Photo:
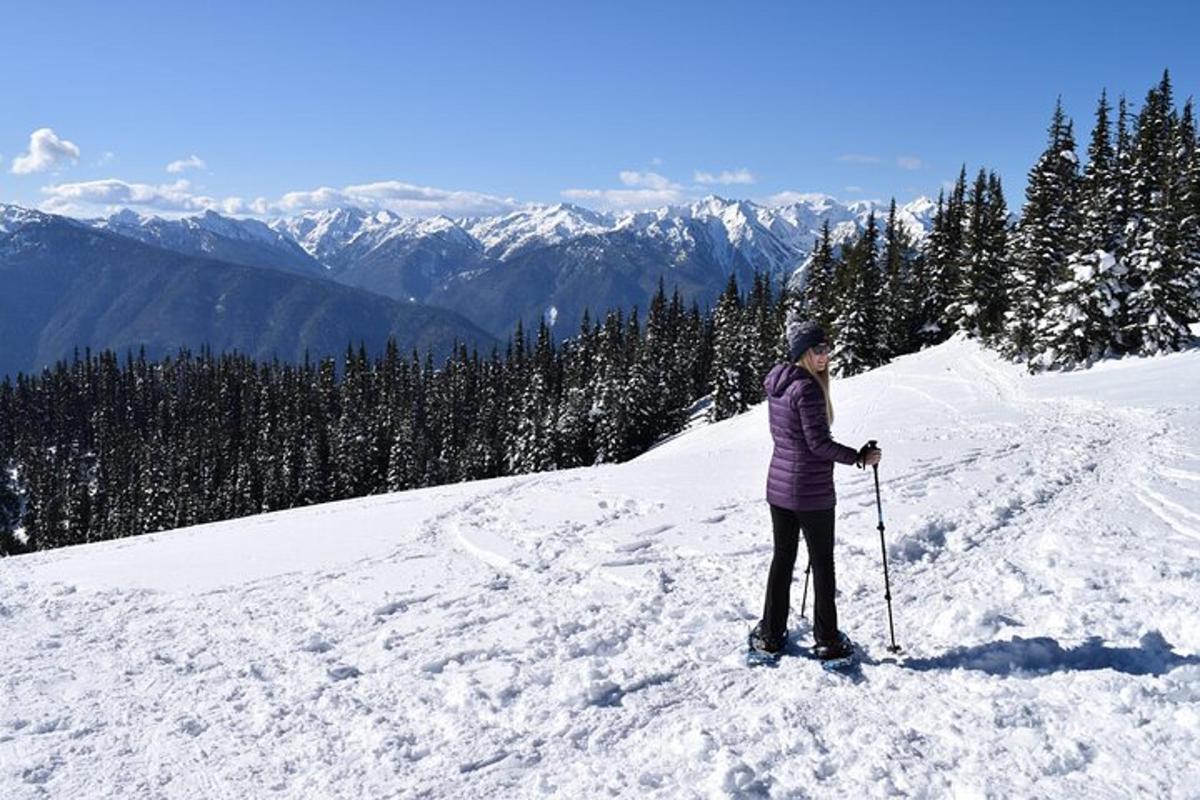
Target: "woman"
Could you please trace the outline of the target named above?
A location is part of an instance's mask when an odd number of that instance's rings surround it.
[[[790,588],[801,529],[805,535],[814,590],[813,655],[824,660],[848,656],[854,651],[851,642],[838,628],[833,550],[836,496],[833,479],[833,462],[862,467],[880,463],[881,450],[864,445],[858,452],[833,440],[829,428],[834,416],[829,394],[829,344],[826,334],[817,324],[789,318],[786,328],[789,362],[775,365],[763,381],[769,405],[769,419],[774,448],[768,474],[766,494],[773,523],[774,554],[769,573],[763,617],[751,635],[751,647],[769,654],[778,654],[786,643]]]

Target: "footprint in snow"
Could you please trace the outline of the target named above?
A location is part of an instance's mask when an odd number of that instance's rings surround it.
[[[361,673],[356,666],[341,666],[333,667],[327,670],[329,677],[335,681],[339,681],[351,678],[359,677]]]
[[[189,736],[194,737],[202,733],[207,729],[207,725],[194,718],[188,717],[180,719],[179,731]]]

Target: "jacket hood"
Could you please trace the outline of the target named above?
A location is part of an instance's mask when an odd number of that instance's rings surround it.
[[[790,363],[783,362],[775,365],[768,373],[764,381],[764,389],[768,396],[777,398],[782,396],[791,384],[807,376],[807,371]]]

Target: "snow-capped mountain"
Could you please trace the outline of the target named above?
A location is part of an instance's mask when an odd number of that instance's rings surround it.
[[[573,334],[585,308],[595,317],[613,308],[645,307],[659,280],[703,306],[714,302],[732,274],[746,287],[756,271],[771,276],[775,285],[798,282],[824,222],[829,221],[835,245],[861,231],[872,211],[881,227],[888,209],[868,201],[845,204],[823,194],[806,194],[775,206],[711,195],[690,203],[637,212],[605,213],[566,203],[534,205],[501,216],[454,218],[404,218],[390,211],[346,207],[311,211],[267,222],[225,217],[214,212],[176,220],[144,217],[127,210],[87,224],[174,251],[326,278],[405,301],[433,304],[455,310],[503,339],[519,320],[534,321],[553,309],[556,329]],[[898,219],[917,240],[930,228],[934,204],[923,196],[898,208]]]
[[[475,250],[490,259],[506,261],[527,248],[559,245],[583,237],[621,231],[647,237],[681,250],[708,245],[717,261],[728,266],[737,254],[763,272],[780,272],[803,262],[826,219],[830,221],[838,244],[865,226],[867,215],[874,210],[880,225],[887,209],[868,202],[842,204],[827,195],[812,194],[786,205],[769,207],[746,200],[732,200],[712,195],[686,205],[666,206],[656,210],[608,214],[572,204],[531,205],[521,210],[497,216],[453,219],[442,216],[426,219],[403,218],[386,210],[371,213],[355,208],[324,209],[270,222],[271,229],[287,234],[317,260],[335,270],[367,255],[388,242],[434,236],[456,246]],[[922,238],[931,224],[932,202],[922,197],[898,208],[898,217],[914,238]],[[695,223],[707,230],[698,238]]]
[[[11,234],[30,224],[43,223],[56,217],[49,214],[15,205],[0,204],[0,235]]]
[[[282,248],[254,239],[244,241],[239,230],[188,238],[197,222],[139,227],[147,239],[164,232],[157,246],[116,229],[138,223],[129,216],[103,228],[66,217],[7,206],[0,210],[0,377],[39,370],[86,348],[124,352],[144,348],[150,358],[174,354],[179,347],[211,346],[215,352],[237,351],[263,359],[275,357],[294,362],[343,354],[347,345],[362,341],[379,350],[391,336],[403,350],[431,350],[439,360],[459,342],[486,349],[497,340],[453,311],[395,299],[329,280],[316,262],[289,240]],[[307,263],[320,272],[306,276],[286,267],[288,246],[300,254],[293,263]],[[195,254],[194,248],[211,240],[216,254]],[[250,220],[245,229],[250,236],[262,236],[261,224]],[[208,223],[242,225],[244,221],[219,218]]]
[[[540,205],[498,216],[462,219],[461,224],[464,231],[478,241],[487,255],[502,260],[508,258],[524,247],[554,245],[586,235],[603,233],[614,228],[614,217],[571,204],[560,203],[552,205]]]
[[[314,277],[323,272],[318,262],[288,234],[282,233],[255,219],[237,219],[224,216],[210,210],[196,216],[173,219],[140,215],[127,208],[111,216],[87,221],[91,226],[172,251],[220,259],[225,262],[255,266],[265,266]]]

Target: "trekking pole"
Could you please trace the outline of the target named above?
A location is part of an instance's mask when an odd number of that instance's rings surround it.
[[[800,612],[801,618],[804,618],[807,592],[809,581],[809,576],[811,569],[811,562],[806,567],[804,588],[802,596],[802,604]]]
[[[882,515],[877,464],[873,464],[876,497],[877,501],[878,520],[878,529],[880,534],[881,550],[885,583],[885,599],[887,603],[889,628],[892,645],[887,648],[889,652],[898,653],[901,649],[896,643],[894,632],[890,587],[884,532],[885,528]],[[871,439],[868,443],[868,449],[876,449],[876,441]]]

